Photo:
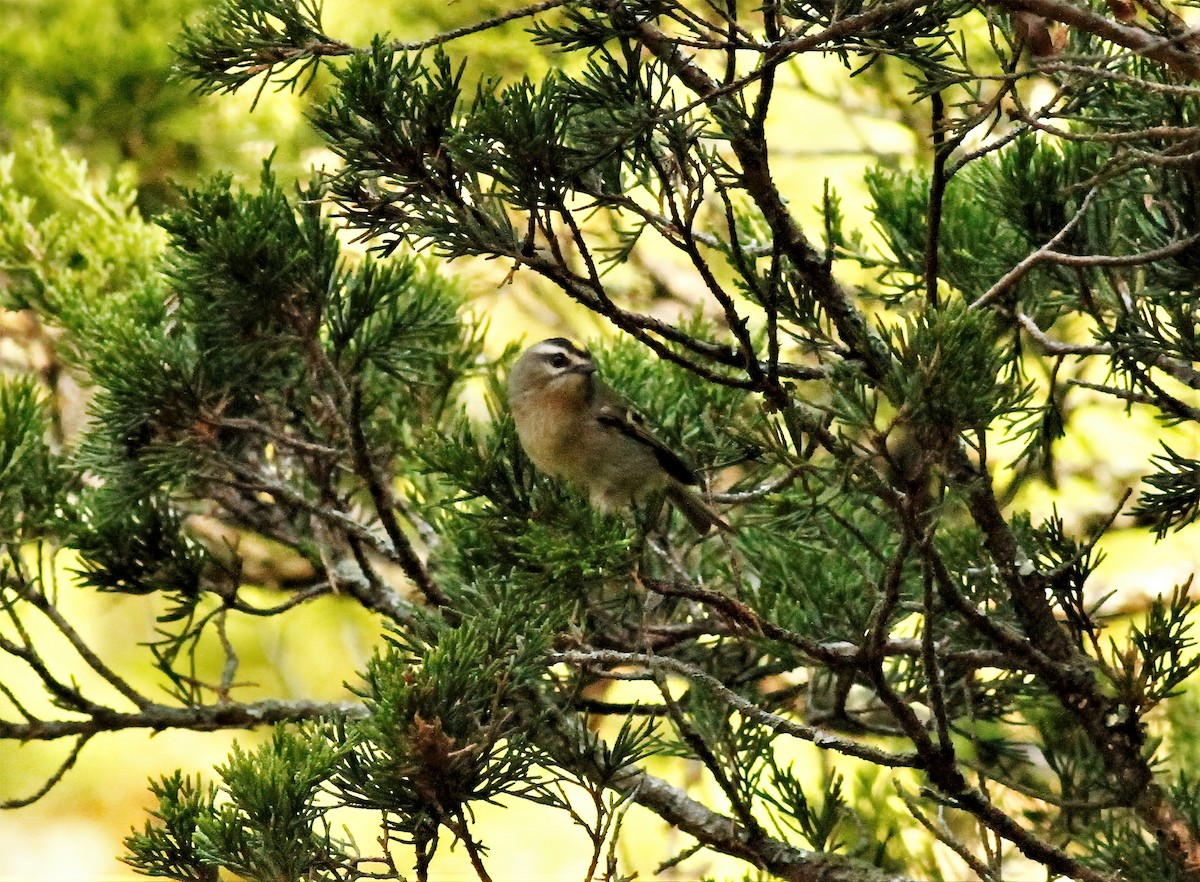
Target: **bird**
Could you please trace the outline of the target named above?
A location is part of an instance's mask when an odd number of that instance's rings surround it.
[[[661,491],[703,536],[713,527],[732,533],[733,528],[688,487],[700,483],[694,470],[646,427],[644,419],[596,375],[597,367],[590,353],[564,337],[556,337],[540,341],[524,351],[510,370],[507,383],[508,402],[522,449],[537,469],[587,491],[592,505],[606,512],[629,507],[649,494]]]

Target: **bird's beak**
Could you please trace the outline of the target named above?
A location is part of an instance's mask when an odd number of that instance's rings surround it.
[[[590,362],[580,362],[572,367],[569,372],[577,373],[586,376],[588,376],[596,372],[596,366]]]

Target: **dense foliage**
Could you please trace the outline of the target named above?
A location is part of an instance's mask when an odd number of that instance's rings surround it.
[[[740,4],[550,0],[418,42],[349,43],[325,33],[320,7],[307,0],[229,0],[179,37],[180,67],[203,92],[294,88],[327,71],[334,81],[311,121],[341,164],[291,192],[267,166],[253,189],[222,175],[186,191],[154,228],[134,216],[128,184],[97,185],[41,138],[0,163],[0,255],[5,300],[53,327],[66,364],[91,387],[90,423],[77,439],[56,431],[54,399],[28,378],[0,390],[0,651],[30,670],[59,713],[46,720],[3,685],[2,738],[76,739],[75,751],[110,729],[277,727],[259,747],[238,747],[214,775],[172,772],[154,783],[154,817],[127,839],[128,862],[145,874],[184,880],[372,878],[428,874],[432,855],[449,839],[462,844],[481,880],[490,876],[473,809],[484,802],[530,800],[582,827],[591,846],[577,872],[621,879],[615,845],[631,805],[652,812],[696,840],[664,868],[709,848],[785,879],[1006,878],[1031,863],[1052,879],[1200,879],[1200,790],[1163,724],[1199,663],[1190,634],[1195,605],[1183,583],[1125,622],[1107,622],[1093,586],[1099,543],[1115,529],[1136,530],[1148,556],[1165,535],[1197,529],[1200,407],[1195,286],[1200,278],[1195,106],[1200,53],[1178,15],[1154,2],[1086,7],[1049,0]],[[485,257],[598,315],[622,333],[594,344],[601,371],[702,474],[737,534],[702,536],[652,503],[620,516],[593,511],[577,491],[536,473],[520,451],[501,391],[512,348],[488,357],[483,322],[435,260]],[[813,55],[842,78],[864,70],[908,76],[912,93],[879,98],[928,124],[928,148],[911,170],[879,165],[865,180],[875,232],[855,229],[828,187],[816,231],[806,229],[776,169],[780,148],[806,138],[795,101]],[[378,615],[385,639],[344,702],[244,698],[228,622],[349,600]],[[1137,467],[1144,483],[1082,529],[1019,510],[1022,489],[1057,480],[1079,402],[1098,397],[1158,421],[1163,445]],[[148,646],[171,700],[154,699],[95,654],[59,609],[54,561],[70,559],[83,589],[160,597],[160,639]],[[484,30],[520,26],[557,64],[540,78],[480,79],[457,41]],[[301,571],[264,604],[236,544],[212,542],[197,520],[268,540]],[[50,624],[113,697],[99,699],[46,650],[32,620]],[[667,259],[702,295],[668,299],[675,278],[630,278],[649,256]],[[346,810],[379,817],[378,849],[339,835]],[[704,779],[689,791],[671,783],[670,756],[696,761]],[[210,678],[196,664],[206,645],[223,659]],[[347,247],[342,227],[370,247],[367,257]]]

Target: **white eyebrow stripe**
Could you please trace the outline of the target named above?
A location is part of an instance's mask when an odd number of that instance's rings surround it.
[[[531,347],[531,353],[540,358],[549,358],[560,354],[565,356],[573,362],[584,362],[591,361],[590,354],[555,343],[542,342]]]

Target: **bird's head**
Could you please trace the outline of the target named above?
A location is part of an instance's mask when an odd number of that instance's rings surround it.
[[[559,399],[590,398],[592,386],[591,376],[597,368],[590,354],[565,338],[551,338],[533,345],[523,353],[511,369],[508,380],[508,394],[511,401],[533,396]]]

